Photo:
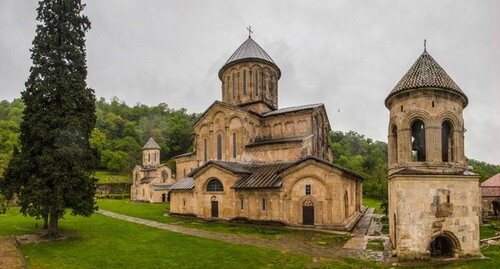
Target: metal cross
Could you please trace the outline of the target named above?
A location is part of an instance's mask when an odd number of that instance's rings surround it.
[[[424,50],[426,53],[426,39],[424,39]]]
[[[250,26],[248,27],[247,28],[248,32],[249,30],[249,38],[251,38],[251,34],[254,32],[251,30],[251,26]]]

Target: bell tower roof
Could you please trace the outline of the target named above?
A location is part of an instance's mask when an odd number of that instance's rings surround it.
[[[249,36],[247,40],[241,44],[238,48],[229,58],[220,70],[219,73],[219,78],[221,78],[224,69],[233,64],[243,61],[254,60],[267,62],[275,66],[280,73],[280,70],[272,59],[262,47],[261,47]]]
[[[450,91],[460,95],[465,98],[465,105],[467,105],[468,100],[465,94],[453,80],[424,48],[424,51],[406,73],[392,90],[385,100],[386,106],[389,98],[399,93],[419,88],[438,88]]]
[[[161,149],[160,147],[153,138],[150,138],[147,142],[143,147],[143,149]]]

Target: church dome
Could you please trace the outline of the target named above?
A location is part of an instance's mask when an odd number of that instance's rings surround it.
[[[409,91],[413,89],[424,88],[437,88],[449,91],[459,95],[465,99],[465,103],[464,107],[467,105],[468,101],[467,97],[457,84],[452,79],[445,71],[433,58],[425,49],[424,51],[392,90],[385,100],[386,107],[390,98],[400,93]]]
[[[239,46],[237,50],[232,54],[220,70],[219,73],[219,78],[222,78],[222,75],[225,69],[234,64],[244,61],[263,61],[268,63],[274,66],[278,71],[279,77],[281,74],[280,70],[272,59],[266,51],[261,47],[249,36],[247,40]]]

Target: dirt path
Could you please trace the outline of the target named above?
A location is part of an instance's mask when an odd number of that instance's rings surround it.
[[[335,246],[321,245],[310,242],[305,242],[303,238],[297,238],[287,236],[280,238],[271,240],[239,235],[215,232],[185,227],[132,217],[100,209],[98,212],[103,215],[147,226],[171,231],[183,234],[204,238],[222,241],[231,243],[265,247],[276,249],[287,252],[299,254],[305,254],[311,256],[317,260],[323,258],[329,258],[350,257],[362,259],[368,259],[370,255],[369,251],[353,249],[345,249],[340,246]],[[310,233],[310,237],[319,232],[311,231],[306,231],[304,234]]]
[[[0,237],[0,268],[4,269],[15,269],[24,268],[22,261],[16,246],[12,238],[8,237]]]

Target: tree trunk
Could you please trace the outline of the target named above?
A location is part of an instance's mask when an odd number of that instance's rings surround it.
[[[43,229],[47,229],[48,227],[48,215],[44,215],[46,216],[43,216],[43,222],[44,220]]]
[[[57,213],[53,212],[52,212],[50,214],[47,233],[46,232],[45,237],[50,238],[55,238],[59,237],[58,226],[58,222]]]

